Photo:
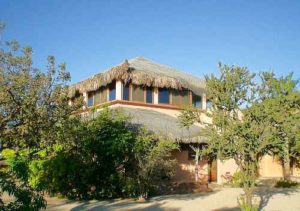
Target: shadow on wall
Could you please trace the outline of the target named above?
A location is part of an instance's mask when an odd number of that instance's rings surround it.
[[[195,162],[193,159],[189,160],[188,157],[188,150],[177,150],[173,152],[173,156],[176,158],[177,164],[176,169],[176,173],[173,179],[172,180],[173,182],[182,183],[190,183],[195,182]],[[208,181],[208,163],[206,160],[203,160],[199,161],[198,173],[199,183],[207,183]]]

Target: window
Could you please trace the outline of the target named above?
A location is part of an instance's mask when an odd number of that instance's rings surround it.
[[[181,92],[182,100],[182,105],[190,105],[190,91],[186,90],[184,90]]]
[[[180,91],[178,90],[172,90],[172,104],[177,105],[181,105],[181,98]]]
[[[89,92],[88,95],[88,107],[90,107],[94,105],[94,93],[93,92]]]
[[[175,105],[180,106],[185,105],[189,105],[190,103],[190,94],[188,90],[172,90],[172,104]]]
[[[132,100],[135,101],[144,102],[144,89],[140,86],[133,85],[135,86],[133,86],[132,95]]]
[[[193,94],[192,101],[193,107],[196,108],[202,108],[201,96],[200,96]]]
[[[129,96],[130,92],[129,89],[129,85],[127,82],[127,84],[123,86],[123,100],[125,100],[129,101],[130,97],[129,99],[130,94]]]
[[[116,83],[114,82],[110,84],[109,87],[109,101],[115,100],[116,98]]]
[[[207,100],[206,104],[206,108],[209,109],[213,108],[212,107],[212,103],[211,100]]]
[[[94,105],[97,105],[103,103],[107,101],[107,92],[105,88],[103,87],[100,88],[100,89],[95,92],[94,97]]]
[[[153,103],[153,95],[152,88],[151,87],[147,87],[146,90],[146,103]]]
[[[159,91],[158,96],[159,100],[158,98],[159,103],[165,104],[169,104],[169,90],[165,88],[160,88]]]

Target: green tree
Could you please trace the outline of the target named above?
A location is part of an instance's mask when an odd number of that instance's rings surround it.
[[[293,79],[292,73],[285,77],[276,78],[274,74],[265,72],[261,74],[261,77],[263,82],[260,91],[265,109],[268,114],[266,119],[273,128],[272,141],[272,152],[281,158],[283,165],[283,174],[285,180],[290,180],[291,172],[291,165],[293,160],[296,161],[300,153],[299,148],[300,136],[299,138],[300,120],[300,94],[297,88],[299,81]]]
[[[61,134],[60,132],[69,121],[71,113],[78,109],[80,103],[76,103],[72,106],[68,106],[67,87],[66,83],[71,78],[65,68],[65,64],[56,65],[53,55],[48,57],[47,71],[43,72],[33,66],[32,55],[32,50],[29,46],[21,49],[17,41],[10,41],[0,45],[0,142],[1,152],[3,148],[15,150],[15,161],[20,161],[13,164],[23,163],[20,165],[12,165],[15,167],[2,170],[0,179],[1,191],[5,191],[17,199],[7,205],[0,199],[0,205],[1,209],[23,210],[37,210],[45,206],[45,201],[41,199],[42,194],[37,190],[28,185],[28,167],[25,162],[21,162],[24,156],[30,161],[35,159],[39,156],[38,152],[51,146],[59,141]],[[25,149],[26,153],[21,156]]]
[[[213,75],[206,76],[206,84],[208,96],[212,103],[212,108],[205,113],[212,119],[212,123],[202,122],[205,126],[202,133],[206,138],[207,147],[203,149],[201,153],[210,157],[224,160],[233,158],[238,166],[242,176],[241,181],[245,194],[245,201],[254,211],[255,207],[252,200],[253,196],[253,190],[257,176],[258,166],[258,162],[263,155],[268,152],[271,129],[264,120],[267,115],[257,98],[256,85],[254,82],[255,75],[250,73],[247,68],[235,66],[230,66],[219,64],[220,74],[220,78]],[[201,122],[201,119],[195,120]]]

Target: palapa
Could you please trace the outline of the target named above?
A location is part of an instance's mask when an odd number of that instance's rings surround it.
[[[74,97],[77,92],[81,93],[95,91],[101,87],[105,86],[109,84],[115,80],[121,80],[126,83],[130,82],[136,85],[141,85],[151,87],[180,89],[187,89],[192,91],[198,95],[202,95],[205,91],[205,82],[204,80],[170,67],[156,63],[148,59],[142,57],[138,57],[130,60],[126,60],[122,63],[109,69],[103,73],[99,73],[87,79],[80,82],[74,84],[69,87],[69,97]]]

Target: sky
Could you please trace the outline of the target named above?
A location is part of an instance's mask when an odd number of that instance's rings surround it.
[[[300,1],[276,1],[272,0],[258,1],[228,0],[224,1],[178,0],[114,0],[25,0],[0,0],[0,20],[6,23],[6,28],[1,37],[2,40],[16,39],[24,46],[32,46],[34,65],[42,69],[46,69],[46,60],[48,55],[54,55],[58,63],[65,62],[72,77],[72,83],[85,79],[90,76],[122,62],[126,59],[142,56],[162,64],[168,65],[197,76],[202,77],[207,74],[218,74],[218,62],[230,65],[247,66],[252,72],[266,71],[271,70],[281,77],[293,71],[295,78],[300,79]]]

